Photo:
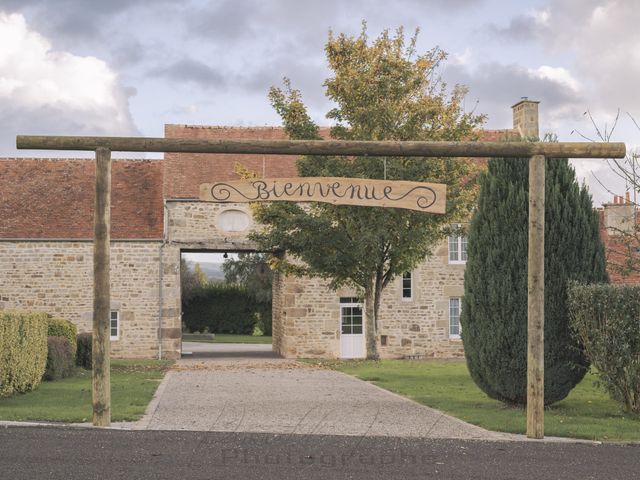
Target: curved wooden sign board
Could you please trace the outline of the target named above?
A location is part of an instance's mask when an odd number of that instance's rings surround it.
[[[304,202],[321,202],[339,205],[350,205],[399,208],[444,215],[446,208],[446,185],[420,182],[380,180],[337,177],[296,177],[294,178],[255,179],[201,184],[199,197],[202,201],[237,203],[283,201]]]

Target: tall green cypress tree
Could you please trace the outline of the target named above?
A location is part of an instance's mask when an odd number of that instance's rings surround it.
[[[487,170],[482,176],[477,209],[470,223],[468,234],[468,257],[465,273],[465,291],[461,316],[462,335],[468,368],[476,384],[492,398],[511,404],[526,405],[527,341],[528,176],[528,159],[490,159]],[[578,185],[574,171],[566,159],[548,159],[546,163],[545,218],[545,404],[551,404],[564,398],[586,373],[588,363],[569,328],[567,301],[567,281],[572,280],[588,283],[607,281],[603,243],[599,235],[599,222],[586,187]]]

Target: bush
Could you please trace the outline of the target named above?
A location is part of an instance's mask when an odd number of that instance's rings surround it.
[[[43,379],[49,381],[56,380],[70,376],[73,371],[75,358],[72,353],[71,344],[67,338],[62,336],[48,336],[47,341],[48,351],[47,356],[46,367]]]
[[[207,285],[201,289],[197,296],[183,307],[183,320],[190,332],[201,332],[207,330],[212,333],[251,334],[258,318],[256,304],[245,289],[237,286],[217,283]]]
[[[640,413],[640,286],[605,285],[580,285],[573,283],[569,289],[569,306],[572,325],[584,346],[587,357],[595,368],[595,373],[614,400],[621,402],[625,409],[630,412]]]
[[[475,383],[490,397],[510,404],[525,405],[527,397],[527,300],[528,222],[528,159],[490,159],[487,172],[482,175],[477,209],[471,221],[468,234],[468,258],[465,271],[464,294],[461,315],[462,336],[468,369]],[[572,280],[588,283],[606,281],[604,250],[599,234],[599,222],[588,191],[577,183],[573,170],[566,159],[549,159],[546,163],[545,214],[545,299],[544,312],[545,364],[544,393],[546,405],[562,400],[584,376],[588,367],[588,362],[570,327],[567,300],[567,281]]]
[[[48,321],[48,336],[59,337],[64,337],[68,339],[74,360],[75,358],[77,347],[77,327],[71,322],[62,318],[50,317]]]
[[[0,397],[5,397],[17,393],[22,393],[32,390],[38,386],[44,374],[47,357],[47,317],[46,313],[10,311],[0,312]]]
[[[257,320],[255,326],[263,335],[272,336],[272,301],[267,302],[261,302],[255,304],[255,311],[257,315]]]
[[[77,338],[76,365],[86,369],[92,369],[92,333],[80,333]]]

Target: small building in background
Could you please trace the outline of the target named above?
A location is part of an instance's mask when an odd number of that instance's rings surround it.
[[[614,196],[613,202],[604,204],[598,211],[600,219],[601,235],[605,248],[608,274],[612,283],[629,284],[640,284],[640,210],[632,199],[630,193],[626,192],[624,196]]]

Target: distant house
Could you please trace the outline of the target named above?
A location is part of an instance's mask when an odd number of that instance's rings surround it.
[[[604,204],[599,210],[601,237],[605,246],[605,250],[607,261],[607,268],[610,279],[613,283],[630,284],[640,284],[640,227],[640,209],[632,202],[628,193],[624,196],[615,196],[613,203]]]

